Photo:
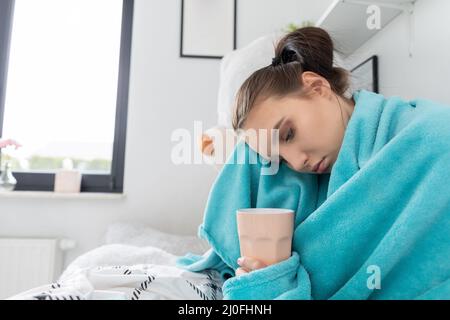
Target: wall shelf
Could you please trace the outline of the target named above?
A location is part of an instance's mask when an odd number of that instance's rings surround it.
[[[317,21],[316,26],[323,28],[328,31],[336,43],[337,47],[342,53],[344,57],[348,57],[365,43],[378,32],[381,30],[398,16],[404,12],[410,15],[410,55],[412,55],[413,27],[413,17],[415,0],[373,0],[369,1],[357,0],[334,0],[319,20]],[[367,11],[369,5],[377,5],[380,9],[380,29],[369,29],[367,26],[367,21],[370,15]]]

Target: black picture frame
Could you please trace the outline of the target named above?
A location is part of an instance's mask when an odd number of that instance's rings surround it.
[[[370,56],[371,57],[359,64],[351,70],[351,74],[353,78],[356,82],[353,89],[356,90],[363,89],[377,93],[379,93],[379,59],[377,55]]]
[[[180,49],[179,56],[183,58],[193,58],[216,59],[222,59],[224,55],[214,55],[188,54],[184,53],[183,49],[183,45],[184,25],[185,19],[184,12],[185,6],[185,2],[190,0],[181,0],[181,12],[180,35]],[[237,49],[237,0],[233,0],[234,9],[233,10],[233,50]]]

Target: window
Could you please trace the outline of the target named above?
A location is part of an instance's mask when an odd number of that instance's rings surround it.
[[[19,149],[8,148],[1,151],[1,163],[10,162],[18,182],[15,190],[53,190],[54,174],[68,158],[82,174],[82,191],[97,192],[123,192],[124,159],[131,44],[133,0],[1,0],[0,5],[0,137],[16,139],[24,146]]]

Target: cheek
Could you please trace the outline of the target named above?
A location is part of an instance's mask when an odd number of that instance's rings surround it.
[[[303,119],[299,135],[305,139],[299,138],[299,142],[306,148],[317,151],[328,152],[334,150],[339,144],[342,138],[343,132],[342,126],[339,122],[339,119],[334,118],[334,114],[317,112],[307,118]]]
[[[298,142],[299,146],[304,148],[304,151],[313,151],[324,146],[331,136],[327,119],[325,119],[318,114],[310,114],[302,118],[298,126],[298,138],[296,142]]]

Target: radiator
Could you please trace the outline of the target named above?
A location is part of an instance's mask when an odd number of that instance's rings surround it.
[[[0,239],[0,299],[4,299],[11,296],[38,286],[54,282],[59,276],[62,270],[62,251],[60,247],[60,241],[57,239]]]

